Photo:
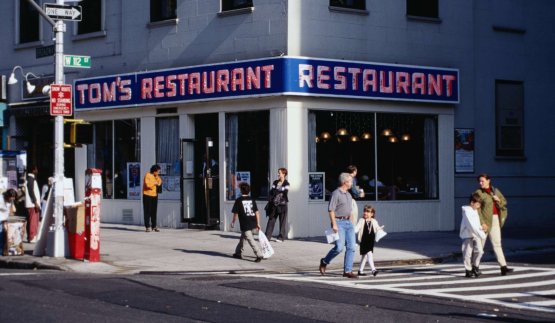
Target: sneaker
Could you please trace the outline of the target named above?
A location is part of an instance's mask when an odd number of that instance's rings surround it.
[[[324,258],[323,257],[320,261],[319,270],[322,276],[325,275],[326,268],[327,264],[324,262]]]
[[[276,239],[275,242],[280,243],[284,242],[284,240],[282,239]]]
[[[367,276],[367,274],[363,272],[359,271],[358,272],[358,276]]]
[[[373,270],[372,273],[373,276],[377,276],[377,275],[379,271],[377,270]]]
[[[474,275],[473,271],[469,270],[465,270],[465,277],[468,278],[472,278]]]
[[[146,228],[146,232],[151,232],[151,229],[150,228]]]
[[[236,254],[236,253],[232,255],[232,257],[238,259],[242,259],[242,255],[240,254]]]
[[[263,257],[257,257],[254,262],[258,263],[262,261],[263,259]]]
[[[154,228],[153,231],[157,232],[161,232],[160,231],[158,228]]]
[[[472,269],[472,271],[475,277],[479,277],[482,273],[479,268],[480,267],[473,266]]]

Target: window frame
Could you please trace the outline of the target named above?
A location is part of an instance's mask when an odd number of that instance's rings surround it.
[[[178,21],[177,12],[177,0],[150,0],[149,9],[149,24],[152,25],[163,24],[169,22],[174,22]],[[166,6],[170,6],[169,10],[173,11],[173,15],[171,14],[167,15],[163,15],[163,12]],[[158,14],[160,16],[153,17]],[[155,11],[157,8],[158,12]]]
[[[412,19],[434,21],[441,21],[440,19],[439,4],[439,0],[406,0],[406,16]],[[415,10],[416,7],[421,7],[423,1],[426,1],[425,6],[431,6],[428,8],[422,9],[422,12],[416,11]]]
[[[350,0],[353,1],[353,4],[349,6],[347,2],[346,4],[346,0],[329,0],[329,5],[330,9],[333,8],[337,8],[351,10],[362,11],[366,11],[366,0]]]
[[[525,103],[524,98],[525,94],[524,81],[506,80],[497,79],[495,82],[494,92],[495,100],[495,136],[496,140],[495,149],[495,154],[497,158],[525,158],[525,144],[524,113]],[[520,102],[516,103],[514,109],[508,109],[504,106],[501,106],[499,95],[500,87],[504,85],[511,86],[519,86],[521,95],[520,96]],[[518,128],[520,137],[520,147],[511,148],[503,147],[504,142],[503,137],[503,133],[506,128]],[[503,116],[512,112],[519,124],[516,125],[502,122]]]
[[[38,11],[36,12],[37,18],[37,22],[38,30],[37,39],[29,41],[21,42],[21,34],[22,36],[21,28],[22,24],[27,25],[27,19],[21,19],[21,3],[25,1],[29,7],[31,5],[27,3],[27,0],[14,0],[15,2],[14,8],[15,8],[14,20],[15,22],[15,37],[14,42],[17,47],[33,47],[42,45],[43,41],[43,33],[42,20]],[[42,0],[34,0],[37,5],[42,6]]]
[[[221,3],[221,9],[220,11],[221,13],[233,11],[247,11],[251,12],[254,7],[254,1],[252,0],[243,0],[247,3],[243,4],[235,4],[233,3],[237,0],[222,0]]]
[[[79,33],[80,25],[83,24],[83,20],[74,22],[73,35],[73,40],[87,39],[91,38],[100,37],[106,36],[105,24],[106,4],[106,0],[98,0],[100,3],[100,16],[96,19],[100,19],[100,25],[99,30],[89,31],[91,32]],[[85,5],[84,7],[82,1],[77,5],[81,5],[83,9],[83,19],[86,15],[87,10]]]

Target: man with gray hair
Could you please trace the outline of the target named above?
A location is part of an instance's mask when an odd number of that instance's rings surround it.
[[[339,177],[340,186],[332,193],[328,208],[331,226],[335,233],[339,232],[339,239],[335,241],[335,245],[328,253],[325,258],[321,258],[319,269],[321,275],[325,275],[326,267],[333,259],[343,251],[344,246],[346,247],[343,277],[356,279],[358,276],[352,272],[356,245],[355,232],[354,227],[350,219],[352,208],[352,198],[349,192],[352,185],[352,176],[348,173],[341,173]]]

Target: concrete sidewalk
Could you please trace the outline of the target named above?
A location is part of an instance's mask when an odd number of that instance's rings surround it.
[[[101,224],[101,262],[93,263],[64,258],[38,257],[31,256],[34,244],[25,244],[26,255],[20,256],[0,257],[0,267],[19,268],[55,269],[74,272],[108,274],[165,273],[192,272],[239,272],[250,271],[283,272],[316,271],[320,260],[332,246],[325,243],[325,237],[303,239],[287,240],[283,243],[271,242],[275,252],[273,257],[256,264],[251,248],[246,244],[243,260],[231,258],[240,235],[234,232],[206,231],[187,229],[163,229],[159,232],[145,233],[143,227],[117,224]],[[416,233],[390,233],[376,245],[374,252],[377,267],[392,264],[427,263],[454,260],[460,255],[461,243],[457,232],[418,232]],[[555,249],[555,237],[550,234],[541,236],[521,234],[513,237],[509,234],[503,235],[503,249],[510,264],[511,254],[543,249]],[[328,270],[341,270],[344,256],[340,255],[330,265]],[[488,241],[485,259],[494,259]],[[359,263],[360,257],[357,251],[354,263]]]

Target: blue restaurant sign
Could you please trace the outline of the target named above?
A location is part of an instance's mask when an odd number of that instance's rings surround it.
[[[455,69],[364,62],[293,57],[273,58],[207,65],[80,79],[74,81],[75,110],[129,107],[172,103],[280,95],[323,96],[328,97],[385,100],[398,100],[443,103],[459,103],[459,71]]]

